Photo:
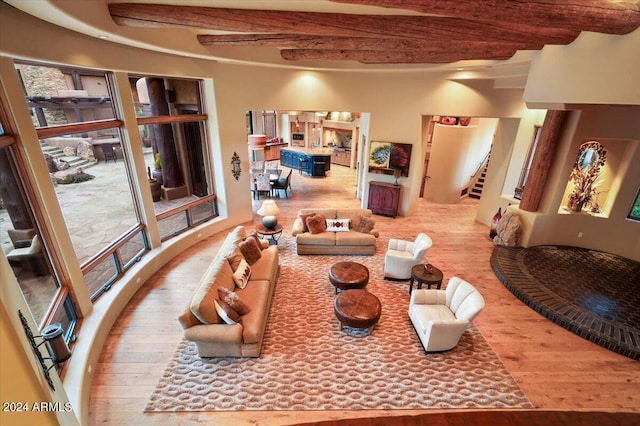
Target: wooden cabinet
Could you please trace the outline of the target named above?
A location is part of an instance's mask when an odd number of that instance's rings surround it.
[[[269,145],[264,147],[264,161],[270,161],[279,160],[280,158],[280,146],[278,145]]]
[[[331,156],[331,163],[349,167],[350,167],[351,159],[351,151],[341,150],[334,150]]]
[[[375,214],[394,217],[397,215],[399,203],[401,186],[385,182],[371,181],[369,185],[368,208]]]

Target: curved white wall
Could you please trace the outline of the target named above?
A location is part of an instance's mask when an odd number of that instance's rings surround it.
[[[427,186],[426,196],[428,200],[445,204],[456,204],[460,199],[462,190],[468,186],[470,175],[469,166],[475,156],[471,154],[472,148],[478,134],[478,126],[455,126],[436,124],[434,130],[428,172],[430,180]]]

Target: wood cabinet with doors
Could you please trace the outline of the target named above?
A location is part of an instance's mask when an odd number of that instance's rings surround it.
[[[332,152],[331,159],[331,163],[340,165],[350,167],[351,159],[351,150],[346,150],[337,149]]]
[[[280,160],[280,145],[276,144],[272,145],[268,145],[264,147],[264,161],[269,161]]]
[[[370,181],[369,185],[368,208],[375,214],[387,216],[396,217],[398,209],[400,197],[400,190],[401,186],[390,183],[375,181]]]

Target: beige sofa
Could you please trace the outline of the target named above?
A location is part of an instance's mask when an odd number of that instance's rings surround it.
[[[178,319],[183,328],[185,338],[196,343],[199,355],[203,357],[256,357],[260,355],[265,329],[279,270],[278,245],[269,246],[267,241],[261,241],[263,248],[260,258],[251,266],[251,275],[248,283],[244,289],[237,288],[232,277],[233,271],[227,257],[237,252],[237,247],[248,235],[241,225],[228,234],[216,256],[201,279],[201,284],[183,314]],[[214,302],[218,297],[218,287],[224,287],[236,293],[245,304],[250,308],[250,312],[242,316],[240,322],[232,325],[226,324],[217,313]]]
[[[364,233],[351,230],[344,232],[324,232],[317,234],[313,234],[309,232],[303,232],[303,224],[301,216],[308,215],[312,213],[318,214],[323,216],[327,219],[353,219],[360,215],[369,218],[373,217],[370,209],[346,208],[308,208],[300,210],[292,228],[292,234],[296,239],[296,254],[342,254],[353,255],[357,254],[374,255],[375,249],[376,239],[379,235],[378,231],[374,229],[368,233]]]

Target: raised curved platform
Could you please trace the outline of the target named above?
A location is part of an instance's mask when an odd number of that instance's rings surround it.
[[[494,273],[511,292],[528,306],[560,326],[594,343],[635,360],[640,360],[640,263],[614,254],[573,247],[559,246],[540,246],[528,248],[496,246],[490,260]]]

